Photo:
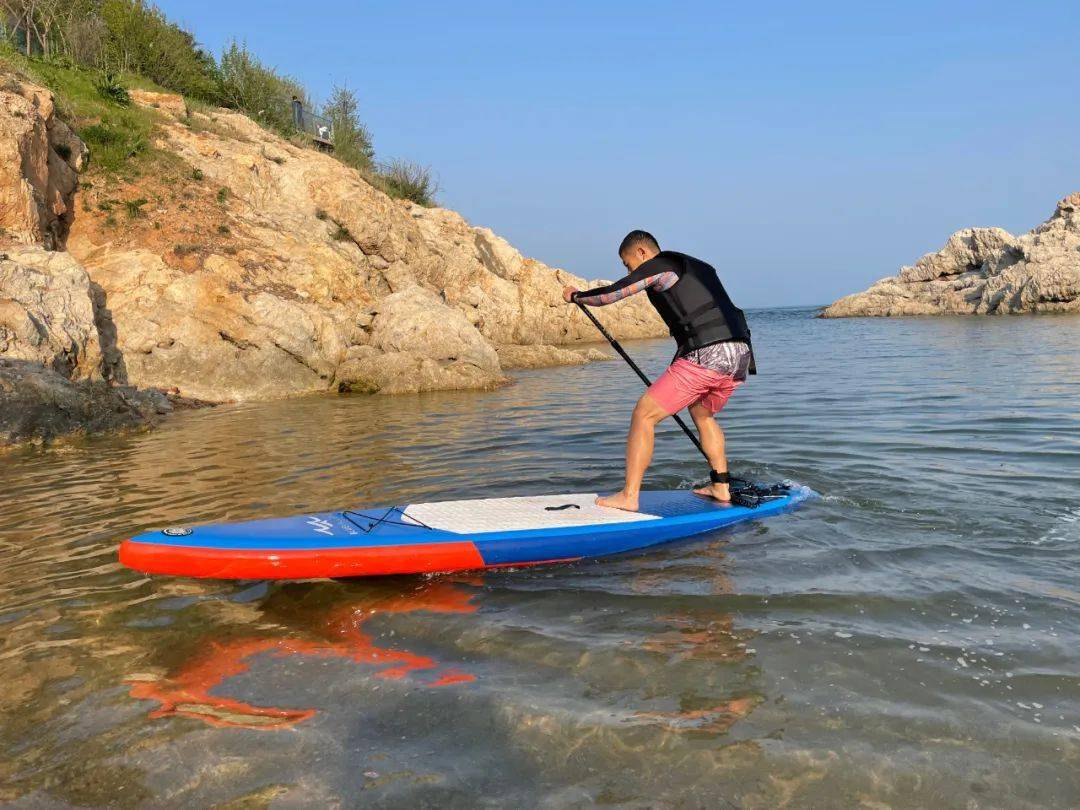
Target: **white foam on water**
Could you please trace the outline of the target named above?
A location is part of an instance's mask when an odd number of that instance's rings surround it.
[[[1049,542],[1065,541],[1070,542],[1080,542],[1080,507],[1073,507],[1058,516],[1054,525],[1037,539],[1031,542],[1035,545],[1039,545]]]

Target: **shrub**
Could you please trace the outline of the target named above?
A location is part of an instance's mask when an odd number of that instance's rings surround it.
[[[131,102],[131,98],[127,88],[123,85],[115,74],[109,73],[105,73],[95,84],[98,92],[102,97],[112,102],[121,106],[130,106]]]
[[[398,159],[382,167],[377,176],[379,185],[389,196],[410,200],[420,205],[429,207],[434,205],[434,196],[439,188],[429,168],[416,163]]]
[[[229,189],[225,187],[220,187],[217,192],[216,196],[217,202],[223,205],[227,202],[230,195]]]
[[[345,226],[340,223],[336,223],[336,229],[332,234],[332,238],[337,241],[354,241],[351,233]]]
[[[76,64],[95,67],[102,66],[105,62],[104,57],[108,30],[101,17],[90,13],[80,13],[76,10],[68,20],[62,25],[63,39],[67,44],[69,54]]]
[[[192,168],[192,179],[195,181],[200,181],[204,179],[204,173],[198,168]]]

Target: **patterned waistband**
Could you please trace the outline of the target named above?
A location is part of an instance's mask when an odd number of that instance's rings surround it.
[[[682,358],[724,375],[733,377],[738,380],[744,380],[747,375],[750,363],[751,352],[748,343],[741,341],[724,341],[687,352]]]

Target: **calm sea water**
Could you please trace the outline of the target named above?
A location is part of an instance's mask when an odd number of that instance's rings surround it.
[[[762,374],[738,391],[723,416],[734,470],[759,479],[794,478],[824,495],[793,513],[636,556],[544,568],[456,576],[278,584],[206,582],[143,577],[116,564],[116,543],[133,532],[169,524],[243,519],[423,499],[601,490],[619,487],[624,429],[640,385],[621,362],[517,373],[517,384],[495,392],[307,399],[177,414],[156,432],[0,457],[0,801],[15,806],[401,806],[478,807],[669,806],[1068,807],[1080,799],[1080,318],[1053,317],[820,321],[808,309],[751,313]],[[686,439],[670,426],[660,434],[649,486],[674,488],[702,480],[707,472]],[[628,345],[653,374],[671,353],[665,340]]]

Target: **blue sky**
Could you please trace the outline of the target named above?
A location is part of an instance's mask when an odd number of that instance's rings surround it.
[[[858,290],[939,246],[961,227],[994,225],[1022,233],[1048,217],[1057,199],[1080,188],[1080,2],[737,3],[549,2],[543,4],[410,2],[281,4],[243,0],[165,0],[159,6],[215,54],[233,37],[246,42],[265,62],[302,81],[316,98],[325,99],[336,82],[356,90],[380,158],[403,157],[431,165],[441,179],[440,202],[505,237],[525,253],[590,278],[618,276],[617,242],[635,226],[652,231],[665,247],[692,253],[714,263],[739,306],[748,307],[819,304]]]

